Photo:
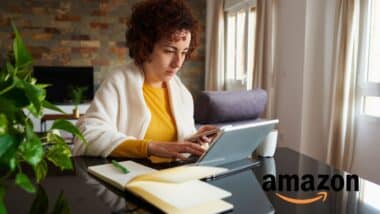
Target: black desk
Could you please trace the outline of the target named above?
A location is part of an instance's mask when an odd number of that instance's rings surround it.
[[[59,193],[63,191],[64,197],[67,201],[72,213],[157,213],[159,211],[150,205],[126,192],[123,192],[102,183],[87,174],[85,170],[88,166],[107,162],[107,160],[98,158],[74,158],[75,171],[69,171],[61,172],[57,169],[50,169],[49,174],[42,184],[48,196],[49,204],[49,211],[53,208],[55,201],[58,197]],[[275,158],[267,158],[261,160],[261,165],[252,169],[212,181],[213,184],[224,187],[233,193],[232,197],[226,199],[234,204],[234,213],[257,213],[261,205],[252,192],[255,192],[253,184],[258,181],[261,185],[264,174],[296,174],[300,175],[309,174],[313,175],[324,174],[332,175],[337,174],[343,175],[344,173],[336,170],[322,163],[301,154],[285,148],[279,148],[276,153]],[[275,195],[275,193],[271,191],[265,193],[275,209],[276,213],[380,213],[380,186],[372,183],[360,178],[360,192],[337,191],[332,190],[328,191],[328,196],[325,202],[319,201],[305,205],[297,205],[286,202]],[[27,213],[33,201],[35,195],[27,193],[9,184],[5,199],[8,210],[8,213]],[[307,198],[315,196],[316,192],[293,192],[280,192],[290,197]],[[369,192],[375,193],[373,196]]]

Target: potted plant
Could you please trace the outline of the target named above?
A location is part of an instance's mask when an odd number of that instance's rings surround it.
[[[64,120],[56,120],[46,134],[40,137],[33,130],[33,124],[31,121],[30,116],[41,118],[44,108],[55,110],[64,113],[59,108],[45,100],[46,94],[45,89],[47,85],[39,84],[32,74],[32,58],[25,46],[16,27],[12,24],[15,36],[13,42],[13,50],[6,60],[0,72],[0,172],[0,213],[6,213],[6,208],[4,204],[4,196],[6,193],[5,179],[14,179],[15,184],[28,192],[34,193],[36,191],[35,182],[39,183],[46,176],[48,168],[47,161],[62,169],[72,169],[71,154],[71,150],[62,137],[56,134],[55,130],[63,130],[71,133],[86,143],[86,141],[83,136],[77,128],[68,121]],[[34,173],[34,179],[23,173],[24,164],[32,166]]]
[[[87,87],[70,87],[71,89],[71,93],[70,93],[72,100],[73,105],[74,103],[73,115],[77,118],[81,117],[80,116],[80,113],[78,107],[82,100],[84,92],[87,90]]]

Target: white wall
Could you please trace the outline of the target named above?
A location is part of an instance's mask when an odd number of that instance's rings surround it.
[[[279,132],[280,130],[280,146],[286,146],[324,162],[326,159],[328,128],[329,105],[331,97],[331,88],[332,78],[333,44],[335,9],[336,1],[328,0],[278,0],[278,23],[276,45],[276,71],[279,72],[277,98],[277,103],[278,117],[280,121]]]
[[[276,103],[277,101],[277,113],[280,121],[279,128],[279,146],[284,146],[300,151],[302,101],[303,93],[303,69],[304,63],[305,23],[305,16],[306,0],[278,0],[277,17],[277,25],[276,52],[274,69],[278,72],[278,87]]]
[[[361,117],[358,121],[357,128],[356,144],[355,149],[355,154],[353,162],[352,171],[354,173],[356,173],[365,178],[378,184],[380,184],[380,173],[379,169],[380,157],[380,120],[373,119]]]

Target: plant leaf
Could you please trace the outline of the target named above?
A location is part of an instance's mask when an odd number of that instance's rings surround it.
[[[45,160],[41,160],[35,167],[34,165],[34,169],[36,180],[39,184],[46,176],[48,169],[48,168],[47,164]]]
[[[56,166],[61,168],[61,170],[67,169],[71,169],[73,168],[72,163],[70,158],[71,156],[71,151],[67,144],[66,143],[64,144],[58,143],[60,144],[55,144],[48,149],[46,156],[48,160],[52,162]]]
[[[45,100],[43,100],[42,103],[43,107],[59,112],[64,113],[62,114],[66,114],[65,112],[58,107],[53,104],[52,104],[49,102]]]
[[[41,108],[42,104],[42,99],[43,101],[46,96],[46,93],[44,89],[31,84],[24,80],[18,80],[19,84],[25,89],[25,93],[31,103],[34,108],[32,108],[30,109],[33,115],[37,117],[41,114],[42,114]]]
[[[52,214],[69,214],[71,213],[70,208],[68,203],[64,197],[63,195],[63,191],[61,191],[59,195],[58,199],[57,199],[53,209]]]
[[[32,62],[32,58],[30,54],[26,48],[24,43],[16,27],[12,21],[12,26],[15,36],[13,43],[13,48],[16,66],[20,68],[28,65]]]
[[[49,132],[47,135],[47,142],[52,143],[59,143],[66,144],[66,141],[60,136],[56,134],[52,133]]]
[[[9,62],[7,62],[6,65],[7,70],[11,77],[12,75],[12,77],[16,76],[16,72],[17,72],[16,68]]]
[[[33,131],[33,128],[27,122],[26,125],[26,141],[20,144],[19,149],[18,149],[21,155],[27,162],[33,166],[35,166],[42,160],[44,152],[43,149],[41,141],[36,135]]]
[[[2,157],[8,150],[9,149],[15,144],[16,144],[16,142],[13,136],[7,134],[5,135],[1,135],[0,138],[0,158],[2,158]]]
[[[3,199],[5,194],[5,190],[3,186],[1,184],[0,187],[0,199]]]
[[[37,86],[44,89],[50,86],[52,86],[52,84],[45,84],[37,83],[39,84],[34,84]],[[35,82],[37,81],[36,79]]]
[[[2,98],[7,100],[11,103],[17,108],[13,110],[16,111],[20,108],[22,108],[28,106],[30,103],[28,97],[27,97],[24,89],[16,88],[12,88],[12,89],[3,94]]]
[[[0,214],[5,214],[7,213],[4,201],[5,190],[3,186],[0,185]]]
[[[7,130],[8,122],[6,116],[4,114],[0,114],[0,136],[5,134]],[[1,150],[0,152],[1,154]]]
[[[87,89],[87,87],[75,87],[71,86],[69,87],[70,89],[70,93],[69,93],[72,99],[74,105],[77,106],[81,103],[83,96],[84,93]]]
[[[13,80],[14,79],[8,79],[6,80],[1,80],[0,83],[0,95],[4,94],[5,93],[11,89],[15,86],[15,84]]]
[[[11,136],[12,140],[12,143],[9,148],[5,151],[1,149],[0,150],[2,152],[3,152],[1,156],[0,157],[0,164],[7,165],[12,172],[14,170],[16,166],[15,159],[15,155],[17,151],[18,145],[19,145],[21,141],[21,137],[17,136]],[[1,141],[0,143],[0,147],[2,145]]]
[[[51,128],[51,130],[53,129],[57,129],[66,131],[80,138],[81,141],[87,143],[87,142],[82,134],[78,129],[78,128],[68,121],[59,119],[61,120],[55,120]]]
[[[16,169],[17,162],[16,164],[17,161],[15,157],[11,157],[13,158],[10,158],[9,162],[7,163],[9,163],[9,167],[11,170],[12,171]]]
[[[35,193],[36,190],[34,186],[26,175],[21,172],[18,172],[16,176],[15,183],[25,190],[26,191],[31,193]]]
[[[10,118],[12,119],[14,124],[16,124],[16,121],[17,123],[17,124],[21,126],[26,122],[24,121],[28,118],[27,117],[24,112],[23,110],[18,110],[14,112],[11,112],[13,117],[14,118]],[[16,131],[18,132],[22,131],[20,130]],[[22,135],[21,137],[23,137]]]
[[[43,148],[41,142],[39,138],[31,138],[26,141],[19,146],[19,150],[22,156],[27,162],[33,166],[37,165],[41,160],[43,156]]]
[[[13,121],[13,119],[15,116],[15,111],[17,111],[17,107],[11,102],[7,99],[5,99],[1,94],[0,96],[0,104],[1,102],[0,108],[0,112],[6,116],[8,120],[9,121]]]
[[[48,207],[49,203],[48,201],[48,197],[44,189],[41,185],[38,185],[38,187],[36,195],[34,200],[33,201],[31,208],[29,209],[29,213],[32,214],[37,213],[42,214],[46,214],[48,211]]]
[[[7,212],[5,207],[4,200],[2,199],[0,199],[0,214],[6,214]]]
[[[6,81],[8,77],[9,76],[7,71],[6,66],[3,66],[0,70],[0,82]]]

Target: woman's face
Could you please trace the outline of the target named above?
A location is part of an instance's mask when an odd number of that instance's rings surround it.
[[[148,61],[144,62],[143,66],[145,77],[145,81],[153,85],[162,86],[162,83],[167,81],[171,79],[178,71],[182,66],[187,54],[189,47],[191,39],[191,33],[186,30],[176,32],[168,39],[163,39],[156,43]]]

